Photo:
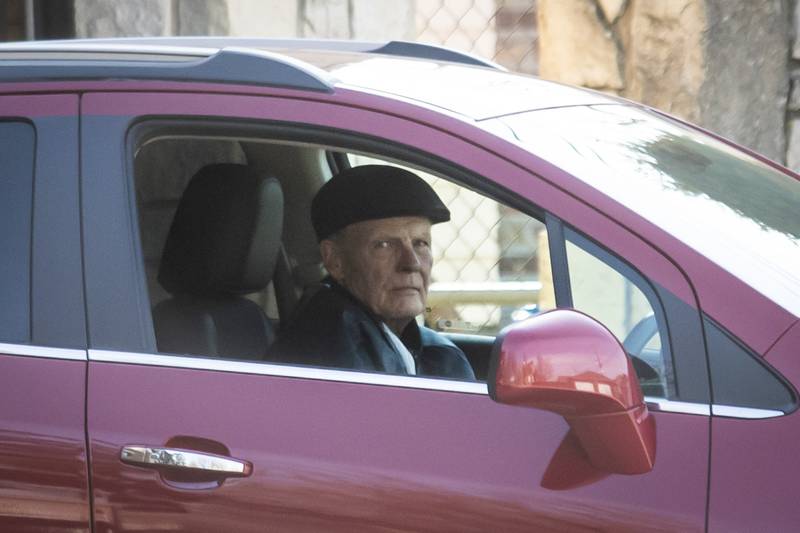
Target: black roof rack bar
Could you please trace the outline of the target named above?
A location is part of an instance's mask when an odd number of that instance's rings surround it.
[[[73,79],[146,79],[264,85],[327,92],[332,92],[334,79],[322,70],[289,57],[261,50],[225,48],[199,60],[179,61],[159,61],[157,55],[147,61],[113,60],[113,53],[123,54],[132,52],[153,53],[153,51],[133,46],[102,51],[94,46],[83,49],[78,46],[63,48],[47,46],[43,42],[41,46],[0,47],[0,81],[60,80]],[[46,52],[59,51],[63,57],[71,52],[83,55],[81,59],[45,59],[30,61],[14,59],[2,60],[3,52],[36,51]],[[104,59],[94,58],[85,58],[86,54],[102,55]]]
[[[471,54],[435,45],[405,41],[378,42],[318,39],[283,39],[232,37],[144,37],[79,40],[47,41],[40,44],[53,43],[74,45],[80,43],[96,45],[108,44],[119,45],[149,45],[169,47],[175,46],[189,48],[196,47],[218,49],[234,46],[239,47],[258,48],[323,50],[382,54],[412,58],[429,59],[486,67],[502,70],[506,69],[491,61]]]
[[[373,53],[445,61],[453,62],[477,66],[489,67],[500,70],[505,70],[504,68],[493,62],[474,55],[438,46],[421,43],[402,41],[391,41],[378,48],[369,51]]]

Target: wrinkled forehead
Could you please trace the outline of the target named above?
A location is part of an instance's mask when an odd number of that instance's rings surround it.
[[[430,238],[432,222],[425,217],[409,216],[407,217],[392,217],[362,221],[348,225],[341,232],[343,236],[349,240],[366,241],[375,239],[402,238],[406,237],[415,238]]]

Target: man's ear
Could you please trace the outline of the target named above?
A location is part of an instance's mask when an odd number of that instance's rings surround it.
[[[325,239],[320,242],[320,251],[322,258],[323,264],[328,272],[337,282],[341,282],[344,276],[344,266],[342,260],[342,254],[339,245],[332,240]]]

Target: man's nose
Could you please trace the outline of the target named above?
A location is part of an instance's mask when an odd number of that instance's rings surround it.
[[[408,271],[417,271],[421,269],[422,263],[418,254],[412,243],[403,243],[400,250],[399,266],[401,270]]]

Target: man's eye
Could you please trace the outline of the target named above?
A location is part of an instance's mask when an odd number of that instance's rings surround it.
[[[420,248],[428,248],[430,247],[430,243],[428,241],[420,239],[421,240],[416,240],[414,243],[415,247]]]
[[[374,248],[379,249],[386,249],[390,247],[390,242],[387,240],[380,240],[374,242]]]

